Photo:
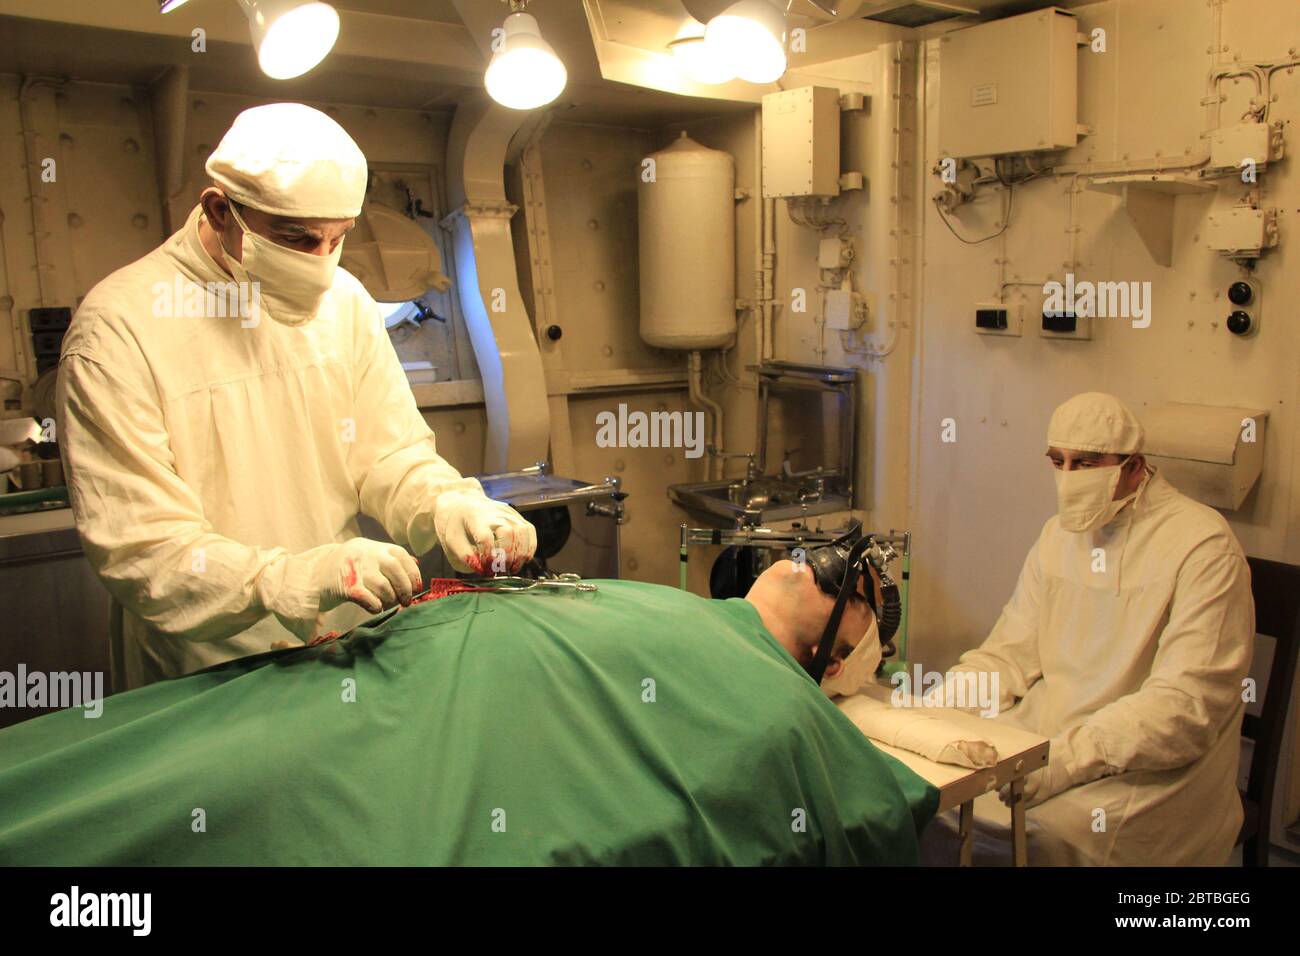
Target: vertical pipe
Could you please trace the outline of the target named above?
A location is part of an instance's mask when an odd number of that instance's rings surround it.
[[[150,86],[151,108],[163,222],[163,236],[169,235],[179,227],[173,216],[172,204],[184,188],[184,161],[189,83],[189,67],[184,65],[172,66]]]
[[[680,540],[679,551],[680,587],[683,591],[688,589],[688,535],[687,526],[684,522],[680,527]]]
[[[689,358],[688,387],[691,401],[705,407],[712,418],[712,427],[710,431],[713,437],[714,448],[719,452],[724,451],[722,436],[723,412],[721,406],[709,399],[704,395],[702,377],[702,359],[700,351],[691,351]],[[717,463],[717,477],[722,477],[722,464],[724,460],[715,454],[706,465],[707,478],[714,479],[715,463]]]
[[[48,306],[45,278],[46,265],[42,256],[42,247],[50,232],[42,214],[41,204],[46,200],[41,196],[38,182],[42,159],[37,155],[36,144],[38,134],[34,127],[29,108],[32,90],[42,85],[54,85],[50,80],[24,75],[18,96],[19,108],[20,130],[23,139],[28,187],[30,217],[32,230],[37,300],[41,307]],[[35,373],[34,364],[30,372]]]
[[[755,294],[752,314],[755,336],[755,363],[762,363],[765,352],[765,260],[764,256],[765,218],[767,211],[767,203],[762,196],[763,181],[762,176],[762,134],[761,109],[754,112],[755,169],[754,176],[755,230],[754,242],[755,258]]]
[[[910,578],[910,548],[906,548],[902,557],[901,571],[899,588],[900,592],[901,614],[898,632],[899,637],[898,650],[900,662],[905,668],[907,661]]]
[[[774,288],[776,253],[775,240],[775,199],[763,199],[764,236],[763,241],[763,275],[764,297],[763,301],[765,358],[775,357],[773,338]]]
[[[6,367],[0,357],[0,382],[7,381],[17,382],[19,386],[19,396],[30,375],[34,378],[34,367],[28,368],[27,351],[21,334],[22,322],[16,309],[9,277],[8,262],[3,229],[5,218],[4,210],[0,209],[0,314],[6,316],[11,333],[11,344],[13,356],[13,368]],[[4,396],[0,392],[0,411],[4,408]],[[0,489],[4,489],[8,485],[0,478]]]
[[[524,115],[497,105],[480,93],[458,103],[447,144],[447,182],[453,210],[442,222],[452,232],[455,249],[456,287],[483,383],[488,427],[484,451],[484,471],[501,471],[547,458],[550,439],[550,410],[543,364],[533,325],[518,284],[518,269],[510,222],[517,210],[506,198],[503,170],[509,146],[524,120]]]

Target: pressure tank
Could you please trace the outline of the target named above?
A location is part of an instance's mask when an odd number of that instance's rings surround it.
[[[731,345],[736,333],[734,215],[734,162],[730,154],[702,146],[684,134],[669,147],[650,156],[654,164],[642,164],[639,187],[640,335],[651,346],[682,350],[703,350]]]

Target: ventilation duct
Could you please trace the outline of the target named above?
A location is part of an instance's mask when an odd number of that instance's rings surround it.
[[[964,16],[977,15],[979,11],[968,6],[934,0],[886,0],[886,2],[867,3],[859,13],[862,18],[908,28],[918,28]]]

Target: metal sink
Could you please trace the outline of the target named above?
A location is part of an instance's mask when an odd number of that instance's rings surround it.
[[[770,522],[851,510],[855,469],[857,369],[782,362],[766,362],[748,367],[756,373],[758,384],[757,446],[753,452],[731,452],[709,445],[709,453],[719,459],[748,459],[744,479],[718,480],[668,486],[669,499],[691,512],[732,527],[754,526]],[[816,468],[802,469],[792,463],[791,453],[800,449],[786,449],[779,466],[769,473],[768,460],[769,403],[774,392],[810,396],[819,414],[824,414],[824,398],[834,398],[833,424],[838,436],[818,452],[807,452],[805,463],[819,462]]]
[[[669,498],[684,508],[698,514],[726,518],[729,522],[756,523],[839,511],[848,509],[848,497],[838,490],[837,476],[822,476],[805,479],[787,479],[783,477],[759,476],[760,477],[668,486]]]

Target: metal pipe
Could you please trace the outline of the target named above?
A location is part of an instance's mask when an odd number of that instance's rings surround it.
[[[708,409],[712,417],[713,426],[711,430],[714,439],[713,444],[715,448],[720,449],[724,447],[722,432],[723,410],[721,406],[704,396],[702,378],[702,359],[700,351],[691,351],[689,359],[688,387],[691,400],[696,404],[701,405]],[[718,464],[718,477],[722,477],[721,459],[711,455],[706,470],[706,477],[713,479],[714,461]]]
[[[680,527],[679,560],[679,575],[680,587],[683,591],[688,589],[688,545],[687,534],[688,530],[687,526],[684,522]]]
[[[169,68],[151,87],[151,103],[163,219],[167,235],[177,227],[172,216],[172,203],[180,194],[184,187],[184,172],[186,124],[188,113],[189,68],[186,64]]]
[[[15,304],[9,279],[8,261],[3,228],[5,216],[0,208],[0,310],[7,318],[11,334],[11,345],[13,353],[13,368],[0,367],[0,378],[15,381],[20,385],[19,399],[21,403],[21,391],[30,376],[34,378],[35,368],[28,363],[28,351],[24,346],[21,331],[21,320],[14,306]]]
[[[509,471],[482,476],[494,479],[532,477],[547,475],[547,461],[540,460],[531,465],[523,468],[517,471]]]
[[[757,110],[753,113],[754,136],[754,161],[753,194],[752,199],[755,205],[754,259],[754,301],[752,315],[754,323],[755,345],[755,362],[761,362],[764,347],[762,318],[763,272],[762,242],[764,233],[763,220],[765,205],[761,195],[762,185],[762,154],[761,111]]]
[[[776,199],[764,199],[763,203],[764,209],[763,271],[764,297],[763,301],[765,360],[775,355],[774,340],[775,280],[776,260],[775,229],[776,218],[775,207]]]
[[[36,140],[38,136],[29,113],[30,92],[38,86],[48,86],[58,90],[63,83],[47,78],[24,75],[18,96],[20,129],[24,144],[33,245],[38,303],[43,307],[48,306],[45,278],[41,252],[45,238],[50,234],[38,207],[45,199],[38,186],[37,178],[42,164],[36,153]]]

